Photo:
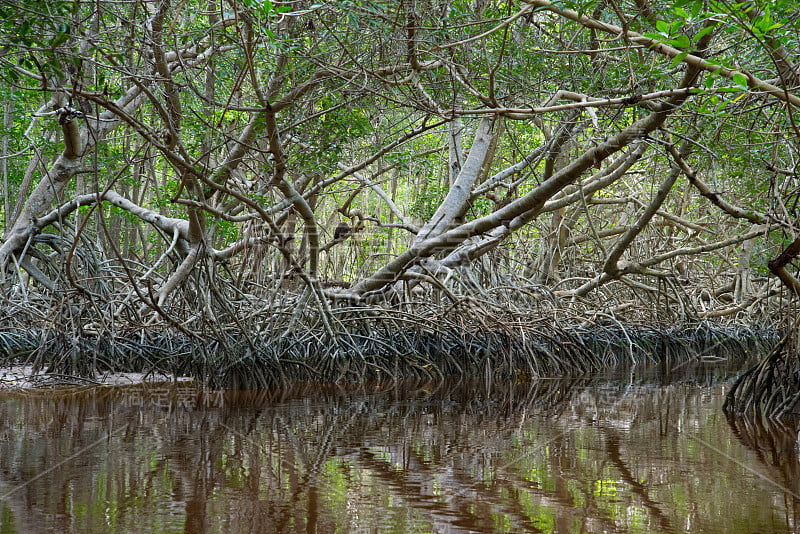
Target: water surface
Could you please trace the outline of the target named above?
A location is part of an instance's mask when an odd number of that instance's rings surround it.
[[[0,533],[117,533],[148,532],[225,533],[628,532],[798,533],[800,474],[796,429],[727,422],[720,408],[728,384],[725,366],[708,364],[671,373],[637,369],[618,377],[577,380],[543,380],[513,384],[457,383],[407,384],[400,388],[372,386],[355,389],[302,385],[290,391],[254,392],[201,392],[189,386],[145,386],[0,393]]]

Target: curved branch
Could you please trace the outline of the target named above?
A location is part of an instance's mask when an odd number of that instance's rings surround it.
[[[717,193],[711,190],[702,180],[697,177],[696,173],[688,164],[680,153],[671,145],[666,148],[674,160],[679,166],[691,184],[699,191],[702,196],[706,198],[723,211],[732,217],[736,218],[749,220],[755,224],[765,224],[769,218],[765,215],[755,211],[747,211],[739,207],[729,203]]]
[[[768,266],[771,272],[777,276],[785,286],[797,296],[800,296],[800,282],[786,269],[786,265],[800,255],[800,237],[798,237],[776,258],[768,262]]]
[[[613,249],[609,253],[603,266],[603,271],[614,277],[620,273],[619,261],[625,251],[650,222],[666,199],[674,184],[680,174],[680,169],[674,165],[668,176],[659,188],[652,200],[638,219],[615,244]],[[682,151],[687,152],[689,148],[689,143],[685,142],[682,145]],[[670,147],[674,149],[671,144]]]
[[[304,222],[309,248],[309,277],[312,281],[316,279],[318,272],[319,248],[319,233],[315,215],[307,201],[286,178],[285,174],[286,168],[285,154],[280,140],[276,117],[276,111],[269,105],[265,115],[268,139],[270,150],[274,159],[274,174],[272,182],[284,195],[287,201],[291,202],[297,210]]]
[[[581,297],[604,284],[628,274],[663,275],[650,268],[674,257],[689,255],[696,255],[729,247],[759,236],[764,234],[766,230],[760,227],[759,229],[728,239],[695,247],[684,247],[661,254],[639,262],[622,262],[616,274],[612,275],[606,271],[576,289],[556,292],[557,296],[576,297]]]
[[[671,59],[678,57],[686,52],[670,46],[657,40],[646,37],[636,32],[625,30],[618,26],[600,21],[555,4],[547,0],[522,0],[527,3],[578,23],[585,27],[590,28],[621,37],[632,43],[643,45],[650,49]],[[800,106],[800,97],[789,92],[785,89],[766,82],[745,71],[741,71],[713,64],[694,54],[687,54],[681,61],[694,68],[711,73],[716,73],[731,80],[736,76],[742,76],[746,79],[749,88],[763,92],[794,106]]]
[[[171,234],[175,231],[180,232],[180,236],[184,239],[188,239],[189,223],[185,220],[166,217],[154,211],[138,205],[112,190],[109,190],[101,193],[80,195],[65,203],[41,217],[34,218],[32,222],[34,228],[40,230],[61,220],[82,206],[86,206],[105,201],[136,216],[140,219],[165,232]]]
[[[586,170],[661,126],[668,116],[680,106],[688,96],[684,93],[671,99],[643,118],[635,122],[616,135],[588,150],[525,195],[489,215],[474,220],[447,231],[436,237],[415,242],[411,247],[380,269],[370,277],[359,282],[352,290],[352,294],[362,295],[382,289],[392,282],[403,272],[421,258],[428,256],[436,252],[452,250],[469,238],[491,231],[499,227],[506,227],[505,235],[520,228],[540,214],[545,202],[579,178]],[[690,86],[696,78],[696,71],[687,71],[683,85]],[[485,254],[491,247],[479,252]]]
[[[183,260],[180,266],[172,274],[162,286],[158,294],[157,306],[161,308],[169,295],[184,281],[191,272],[198,260],[200,251],[203,246],[202,241],[191,247],[189,252]]]
[[[80,133],[80,142],[76,142],[74,135],[78,127],[77,116],[72,116],[68,121],[65,133],[67,137],[64,151],[46,172],[44,177],[30,194],[12,227],[8,230],[5,241],[0,248],[0,269],[4,269],[8,264],[10,256],[23,247],[27,241],[33,228],[32,221],[46,213],[51,207],[54,200],[60,196],[69,180],[82,169],[81,156],[108,135],[120,122],[113,120],[117,112],[128,115],[140,106],[144,99],[139,87],[133,86],[122,96],[113,103],[114,111],[109,109],[93,120],[87,118],[87,125]]]

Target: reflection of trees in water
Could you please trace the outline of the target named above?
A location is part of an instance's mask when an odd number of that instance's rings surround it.
[[[35,517],[39,526],[29,532],[45,532],[48,525],[55,532],[82,530],[102,532],[106,512],[123,524],[127,517],[130,526],[145,525],[141,521],[162,514],[163,496],[173,490],[176,502],[191,501],[191,492],[203,483],[203,472],[196,459],[204,454],[208,444],[225,443],[215,439],[213,430],[219,426],[220,415],[212,411],[195,412],[189,418],[183,408],[197,402],[198,391],[188,388],[138,388],[104,388],[34,391],[5,395],[0,403],[0,431],[4,438],[0,443],[0,494],[4,495],[4,504],[25,512],[15,518]],[[77,518],[73,505],[94,507],[95,517],[85,510]],[[165,484],[165,471],[170,483]],[[88,522],[75,525],[76,520]]]
[[[490,506],[510,502],[499,493],[522,491],[527,484],[524,480],[493,489],[466,473],[489,473],[497,452],[531,414],[558,413],[587,381],[548,380],[521,384],[430,383],[401,389],[357,388],[309,385],[285,391],[206,393],[183,387],[139,387],[26,393],[0,403],[0,429],[8,438],[0,446],[4,461],[0,483],[5,494],[78,451],[85,449],[79,456],[7,497],[15,517],[25,518],[43,507],[63,518],[56,530],[69,528],[70,512],[66,507],[70,488],[86,488],[85,494],[72,499],[115,503],[117,517],[134,525],[149,514],[158,514],[165,497],[180,505],[186,518],[185,532],[207,532],[221,510],[213,495],[222,488],[235,488],[224,511],[232,523],[288,531],[295,525],[332,522],[320,512],[319,479],[333,457],[351,473],[366,471],[412,509],[449,524],[476,523],[491,528]],[[94,487],[98,470],[107,474],[106,487]],[[448,496],[439,495],[431,480],[435,475],[437,484],[446,484]],[[103,517],[96,517],[94,528],[99,530]],[[509,508],[506,513],[523,517]]]
[[[728,415],[727,419],[733,433],[747,448],[753,451],[766,470],[758,475],[783,490],[787,514],[787,525],[794,533],[800,529],[800,419],[782,421],[732,416]]]
[[[371,497],[360,493],[356,479],[368,478],[394,500],[436,525],[448,525],[453,533],[463,528],[494,529],[492,514],[501,509],[515,524],[531,528],[530,520],[507,495],[525,490],[530,484],[523,479],[502,486],[488,483],[481,478],[492,470],[497,455],[525,419],[533,413],[549,413],[564,406],[587,381],[549,381],[522,384],[430,383],[402,389],[350,391],[342,388],[312,386],[281,392],[233,392],[226,394],[226,408],[237,414],[257,406],[258,419],[270,421],[277,441],[270,441],[265,447],[273,456],[271,480],[287,480],[285,471],[299,468],[288,491],[275,484],[269,488],[282,504],[276,508],[284,513],[268,516],[264,525],[288,529],[290,511],[304,510],[308,527],[331,521],[330,514],[319,513],[318,491],[324,471],[332,469],[353,485],[342,489],[359,501]],[[279,454],[291,454],[292,458],[280,466]],[[306,421],[314,421],[313,427],[298,431]],[[298,506],[301,493],[306,495],[306,506]],[[249,425],[250,430],[257,432],[257,425]],[[240,510],[244,517],[253,514]]]
[[[399,532],[413,521],[428,522],[433,529],[496,531],[499,516],[512,531],[626,530],[594,481],[608,477],[625,484],[652,524],[663,530],[679,527],[663,492],[650,485],[665,465],[643,465],[623,435],[638,424],[647,443],[651,431],[677,442],[680,425],[702,421],[707,413],[707,399],[676,370],[677,380],[654,384],[644,373],[632,373],[623,379],[546,380],[518,383],[445,382],[406,384],[400,389],[376,385],[353,388],[308,384],[281,391],[205,393],[186,387],[130,387],[43,394],[0,401],[0,431],[11,439],[0,443],[1,457],[14,460],[0,468],[0,489],[4,492],[104,436],[111,437],[8,498],[15,518],[25,511],[46,509],[48,514],[64,513],[56,530],[80,527],[87,531],[106,532],[103,514],[75,519],[66,502],[94,503],[99,510],[111,506],[121,531],[169,514],[185,517],[184,532],[214,532],[223,517],[231,531],[320,532],[379,525]]]

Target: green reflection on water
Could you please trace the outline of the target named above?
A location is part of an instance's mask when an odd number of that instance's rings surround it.
[[[712,377],[700,382],[691,374],[677,380],[600,379],[487,385],[445,383],[396,389],[364,388],[358,391],[312,386],[282,392],[200,392],[187,387],[104,388],[0,396],[0,492],[3,496],[0,532],[190,532],[194,533],[263,532],[686,532],[797,532],[799,473],[795,434],[742,425],[732,428],[719,411],[726,383]]]
[[[2,506],[2,508],[0,511],[0,534],[16,534],[19,532],[16,528],[12,510],[7,506]]]

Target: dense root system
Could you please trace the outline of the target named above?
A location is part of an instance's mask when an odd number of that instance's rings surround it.
[[[729,415],[743,415],[751,417],[774,419],[783,419],[800,415],[800,353],[791,335],[786,335],[764,359],[740,375],[727,396],[724,408]]]
[[[202,334],[173,328],[139,328],[103,333],[46,328],[19,328],[0,331],[0,356],[8,363],[27,363],[57,375],[94,376],[107,372],[141,372],[193,377],[208,388],[259,389],[301,381],[349,383],[374,380],[433,379],[453,376],[516,380],[545,376],[576,377],[627,364],[659,363],[673,368],[689,361],[740,358],[767,351],[780,339],[774,330],[700,323],[692,326],[623,326],[619,324],[580,324],[555,326],[555,320],[490,317],[463,310],[418,307],[412,309],[351,307],[330,310],[324,321],[317,315],[283,314],[236,329],[219,329]]]

